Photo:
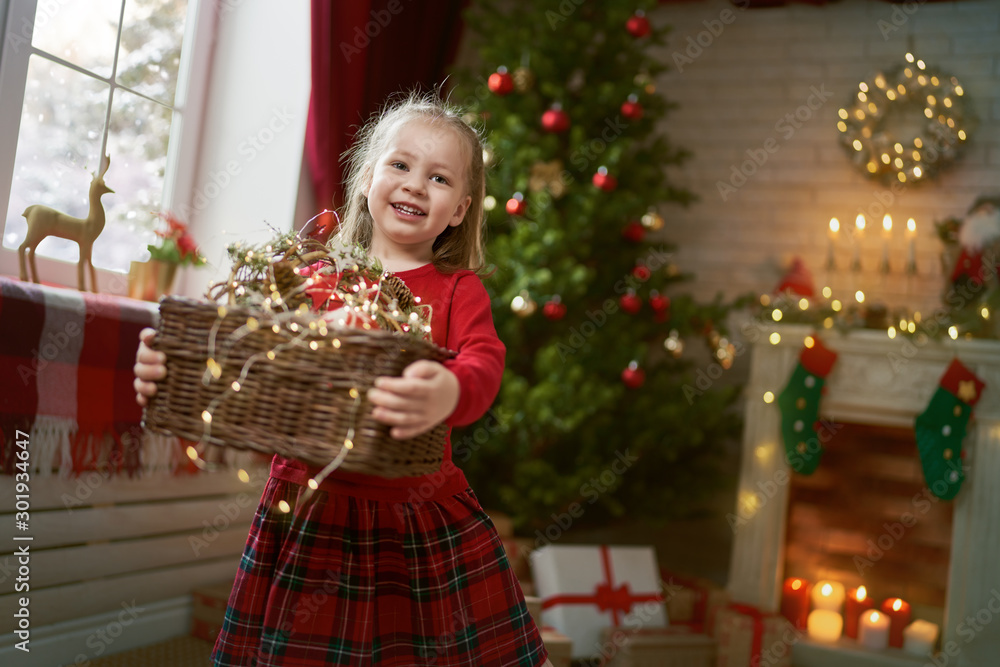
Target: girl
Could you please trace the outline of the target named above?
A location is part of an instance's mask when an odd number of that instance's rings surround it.
[[[451,443],[446,443],[444,464],[436,474],[395,480],[335,470],[312,497],[303,500],[307,481],[319,470],[276,455],[239,567],[224,624],[212,654],[216,665],[540,666],[551,665],[494,527],[459,470],[451,462]],[[362,129],[350,153],[345,212],[339,233],[345,242],[360,242],[432,309],[432,337],[438,345],[459,352],[444,364],[423,360],[409,365],[400,378],[379,377],[369,395],[375,418],[390,425],[393,438],[409,438],[442,423],[464,426],[484,414],[499,388],[506,350],[493,329],[489,298],[475,271],[482,267],[484,169],[480,136],[437,98],[409,96]],[[163,354],[150,349],[154,330],[145,330],[136,358],[136,398],[143,406],[165,374]],[[287,514],[276,509],[283,499],[293,508]]]

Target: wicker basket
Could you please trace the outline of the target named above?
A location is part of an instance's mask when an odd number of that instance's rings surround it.
[[[229,307],[220,324],[216,303],[172,296],[160,301],[160,322],[153,346],[166,354],[167,375],[144,413],[146,428],[191,440],[275,454],[323,467],[340,454],[348,437],[354,444],[339,467],[346,471],[392,477],[418,476],[438,470],[442,462],[447,427],[443,425],[412,439],[396,440],[389,435],[389,426],[372,419],[366,393],[377,376],[399,376],[407,365],[419,359],[441,361],[453,355],[435,345],[381,330],[351,329],[337,332],[338,348],[329,344],[334,335],[326,337],[327,345],[314,351],[307,342],[325,340],[318,334],[304,338],[304,344],[281,349],[273,360],[263,359],[252,364],[237,393],[230,389],[252,356],[265,354],[288,340],[265,326],[226,348],[228,336],[259,314],[247,307]],[[215,327],[216,355],[222,373],[205,384],[209,336]],[[203,412],[217,399],[210,412],[211,420],[207,439]]]

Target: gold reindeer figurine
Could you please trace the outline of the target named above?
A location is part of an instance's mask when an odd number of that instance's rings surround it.
[[[94,175],[89,190],[89,211],[86,218],[77,218],[43,205],[32,205],[26,208],[22,215],[26,218],[28,229],[25,240],[19,248],[20,278],[23,282],[28,280],[24,251],[28,250],[32,281],[39,282],[35,259],[35,251],[38,244],[45,238],[51,236],[77,241],[79,248],[78,275],[78,289],[85,292],[84,265],[89,265],[92,291],[98,292],[96,272],[92,263],[92,253],[93,243],[103,230],[106,222],[105,213],[101,199],[104,194],[115,192],[104,183],[104,176],[110,165],[110,155],[105,155],[98,173]]]

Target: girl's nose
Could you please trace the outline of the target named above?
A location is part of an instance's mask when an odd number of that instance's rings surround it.
[[[412,172],[410,172],[404,183],[404,190],[412,193],[423,194],[424,190],[424,186],[423,179]]]

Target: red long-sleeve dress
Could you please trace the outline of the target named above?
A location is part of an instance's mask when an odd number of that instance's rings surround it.
[[[300,462],[276,456],[251,529],[213,657],[215,665],[294,666],[334,665],[400,667],[416,665],[534,667],[544,664],[547,655],[492,523],[479,504],[460,469],[453,464],[450,440],[440,471],[423,477],[389,479],[335,470],[312,496],[304,499],[305,483],[319,471]],[[461,390],[458,406],[445,422],[450,426],[470,424],[485,413],[500,387],[505,350],[494,330],[488,296],[479,278],[469,270],[445,275],[430,264],[397,274],[423,303],[431,304],[433,342],[459,354],[443,364],[457,376]],[[277,508],[282,499],[293,509],[285,514]]]

